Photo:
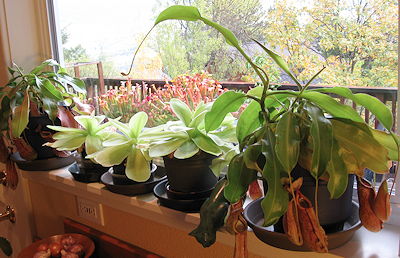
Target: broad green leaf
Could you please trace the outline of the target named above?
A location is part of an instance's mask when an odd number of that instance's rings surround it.
[[[214,28],[220,32],[224,37],[227,43],[232,46],[236,47],[239,51],[240,52],[244,55],[244,53],[240,46],[238,41],[234,34],[231,31],[216,23],[203,17],[200,19],[206,24]],[[250,59],[246,56],[244,57],[248,60]]]
[[[295,115],[291,112],[285,112],[280,119],[277,125],[276,132],[276,140],[275,151],[278,158],[283,167],[289,175],[293,169],[296,165],[299,157],[300,147],[300,131],[298,121]]]
[[[174,157],[178,159],[184,159],[189,158],[198,153],[199,149],[196,144],[192,143],[194,142],[190,140],[184,143],[178,148],[176,150],[174,154]]]
[[[52,130],[60,132],[81,132],[82,130],[82,129],[66,127],[60,126],[56,126],[48,125],[47,127]]]
[[[257,179],[257,171],[253,170],[247,168],[243,159],[243,154],[239,154],[234,156],[231,161],[228,168],[227,177],[228,183],[224,190],[224,195],[227,200],[231,203],[235,203],[245,196],[247,190],[250,183]]]
[[[178,99],[171,99],[170,101],[170,105],[172,109],[178,118],[183,122],[185,126],[189,126],[190,123],[192,119],[192,112],[188,106],[187,105],[187,104],[182,101]]]
[[[252,169],[258,171],[259,169],[258,162],[257,164],[258,159],[261,154],[262,149],[262,145],[258,142],[256,143],[251,145],[247,147],[245,151],[243,153],[243,157],[245,164],[247,168]]]
[[[340,152],[345,163],[349,173],[363,174],[364,169],[368,168],[377,173],[387,173],[388,169],[388,164],[389,158],[387,149],[378,142],[371,133],[362,129],[356,124],[351,124],[350,121],[346,123],[335,119],[330,119],[333,127],[333,134],[341,149]]]
[[[242,143],[245,137],[253,132],[258,128],[261,126],[263,118],[260,115],[261,108],[258,102],[257,102],[253,100],[250,103],[243,111],[240,116],[237,123],[236,129],[236,133],[239,143]]]
[[[217,144],[208,136],[205,135],[201,133],[198,133],[194,138],[193,136],[192,141],[203,151],[210,154],[217,156],[221,154],[221,150]]]
[[[193,116],[194,117],[190,123],[189,126],[191,128],[197,128],[200,124],[201,123],[203,122],[204,124],[204,120],[206,113],[207,115],[207,111],[205,110],[203,111],[198,114]]]
[[[30,102],[28,90],[28,88],[25,92],[24,98],[22,104],[14,108],[11,122],[12,136],[14,138],[19,138],[22,133],[28,124],[29,120],[29,116]]]
[[[156,25],[161,22],[167,20],[179,20],[194,21],[198,20],[202,17],[201,16],[197,8],[190,6],[175,5],[170,7],[169,7],[160,13],[156,19],[155,24]]]
[[[73,128],[77,130],[76,131],[62,132],[58,132],[56,133],[51,137],[55,140],[61,140],[76,137],[86,136],[87,134],[81,129],[79,129]]]
[[[233,112],[237,111],[244,102],[246,98],[244,93],[232,91],[227,91],[217,98],[214,103],[210,111],[206,114],[205,119],[205,126],[206,132],[216,130],[229,112]]]
[[[362,106],[368,109],[372,113],[373,113],[386,129],[390,131],[392,129],[393,121],[393,117],[392,113],[388,107],[382,102],[378,99],[370,95],[362,93],[353,94],[351,90],[347,88],[339,87],[332,87],[334,88],[329,88],[315,89],[314,91],[325,93],[332,93],[337,95],[342,96],[353,101],[357,104]]]
[[[310,134],[312,142],[312,151],[313,149],[311,168],[310,172],[313,177],[317,179],[325,172],[329,163],[331,159],[332,153],[332,144],[333,140],[332,127],[331,122],[327,119],[319,108],[309,103],[305,107],[312,121],[310,130]]]
[[[129,139],[129,138],[122,134],[114,132],[110,132],[104,139],[102,143],[103,146],[106,147],[119,145],[124,143],[128,141]]]
[[[217,158],[213,159],[211,164],[210,167],[210,168],[217,177],[219,177],[220,176],[222,171],[228,166],[233,157],[237,154],[238,154],[238,150],[236,148],[232,148],[228,151],[223,153],[223,155],[222,155]]]
[[[46,78],[42,78],[35,76],[36,85],[40,88],[42,94],[46,97],[56,101],[62,101],[63,99],[62,93]]]
[[[147,122],[148,118],[147,114],[144,112],[139,112],[137,113],[131,117],[130,122],[129,120],[130,136],[132,138],[138,138],[143,129]]]
[[[172,153],[188,140],[188,138],[177,138],[162,142],[153,142],[149,149],[149,153],[150,157],[160,157],[168,155]]]
[[[372,133],[374,138],[383,146],[387,149],[390,160],[396,161],[399,159],[399,155],[396,143],[391,134],[384,132],[380,130],[372,129],[370,129]],[[400,142],[400,137],[396,136],[398,139]]]
[[[96,136],[87,135],[85,141],[85,149],[87,154],[89,155],[99,151],[102,149],[103,149],[102,142],[100,138]]]
[[[130,130],[128,124],[123,123],[115,119],[111,119],[110,121],[112,125],[113,125],[125,135],[125,136],[130,137]]]
[[[58,112],[58,107],[57,103],[53,100],[49,98],[45,97],[43,97],[42,100],[43,104],[43,108],[46,113],[48,114],[49,118],[53,121],[57,118]]]
[[[49,146],[56,149],[60,151],[70,151],[75,150],[82,146],[85,141],[86,137],[85,135],[69,135],[69,137],[65,137],[57,139],[55,142],[50,143],[46,143],[46,146]]]
[[[59,65],[56,61],[52,59],[48,59],[48,60],[43,61],[40,65],[31,70],[30,74],[37,74],[43,70],[46,66],[49,66],[58,67]]]
[[[133,149],[129,154],[127,158],[126,168],[125,173],[128,178],[137,182],[143,182],[147,181],[150,177],[150,166],[149,161],[147,161],[141,150],[137,149]]]
[[[7,256],[11,256],[13,254],[13,250],[11,245],[9,241],[5,238],[4,237],[0,237],[0,248],[5,255]]]
[[[340,149],[338,143],[334,139],[332,149],[332,156],[327,168],[327,171],[329,175],[329,180],[327,186],[331,199],[336,199],[343,195],[347,187],[348,181],[348,176],[349,176],[346,165],[343,160],[340,154]]]
[[[279,219],[286,211],[288,206],[289,198],[288,192],[283,188],[280,175],[285,172],[276,155],[275,150],[275,146],[276,142],[275,135],[272,129],[268,128],[266,132],[266,138],[262,140],[262,152],[266,159],[265,165],[263,169],[263,177],[267,180],[268,188],[265,197],[261,203],[264,215],[264,221],[263,226],[269,226],[275,224]]]
[[[98,152],[88,156],[87,158],[94,158],[96,162],[106,167],[109,167],[115,165],[121,164],[132,150],[132,145],[129,141],[119,145],[108,147],[105,148]]]
[[[86,87],[85,83],[81,80],[77,78],[74,78],[66,74],[62,73],[58,73],[58,77],[57,78],[60,82],[71,86],[77,92],[85,94],[86,92]]]
[[[313,91],[306,91],[300,96],[310,101],[314,104],[318,106],[326,112],[332,115],[333,117],[349,119],[356,122],[365,122],[359,115],[352,107],[338,103],[335,99],[325,94]]]
[[[270,50],[262,44],[256,40],[254,38],[253,41],[254,41],[267,53],[275,62],[287,75],[289,75],[299,88],[301,88],[301,84],[300,83],[297,79],[291,72],[288,65],[284,59],[282,57]]]

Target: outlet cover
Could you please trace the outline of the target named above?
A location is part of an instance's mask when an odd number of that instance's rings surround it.
[[[93,201],[77,197],[77,201],[78,215],[80,217],[93,222],[97,224],[104,225],[104,221],[103,214],[102,206],[100,203]]]

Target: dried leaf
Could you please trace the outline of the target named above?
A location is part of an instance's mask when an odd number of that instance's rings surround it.
[[[370,231],[375,232],[379,232],[383,227],[382,222],[376,215],[373,210],[374,205],[375,201],[375,192],[373,188],[369,182],[361,177],[357,177],[357,187],[359,203],[360,207],[359,208],[359,216],[362,223],[365,228]]]
[[[18,174],[16,168],[15,163],[9,159],[6,164],[6,172],[7,186],[11,188],[12,189],[16,189],[18,182]]]
[[[26,142],[24,138],[18,137],[20,138],[13,138],[13,142],[21,157],[26,160],[29,161],[35,160],[37,158],[37,154],[35,150],[31,147],[31,145]]]

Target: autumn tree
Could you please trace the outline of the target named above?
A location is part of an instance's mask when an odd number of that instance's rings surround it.
[[[158,48],[163,64],[165,73],[172,77],[187,72],[197,72],[201,70],[205,70],[214,75],[215,78],[222,80],[239,80],[250,72],[245,62],[238,52],[226,44],[224,38],[215,30],[201,23],[180,21],[181,22],[174,21],[159,25],[156,37]],[[193,5],[197,7],[204,16],[212,20],[233,31],[239,40],[245,46],[249,44],[252,38],[261,39],[263,29],[265,25],[264,16],[265,13],[259,0],[172,0],[160,5],[158,12],[167,6],[175,4]]]
[[[282,54],[290,64],[300,80],[307,80],[314,73],[324,65],[328,67],[320,76],[320,83],[340,85],[377,86],[397,86],[397,38],[398,34],[397,23],[397,0],[315,0],[308,6],[300,6],[297,1],[279,0],[267,11],[267,25],[264,30],[265,40],[270,46]]]

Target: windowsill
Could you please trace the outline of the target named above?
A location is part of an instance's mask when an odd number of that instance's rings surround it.
[[[86,184],[75,181],[66,168],[62,168],[48,172],[22,172],[23,177],[33,182],[46,185],[68,193],[77,196],[103,204],[115,209],[164,224],[189,233],[199,223],[199,214],[195,213],[189,214],[169,209],[158,205],[157,200],[152,194],[148,194],[135,197],[130,197],[117,194],[111,192],[106,189],[103,184],[97,183]],[[387,224],[381,232],[377,233],[369,232],[363,228],[357,231],[353,239],[343,246],[333,250],[325,257],[397,257],[399,248],[399,236],[400,229],[398,226]],[[305,252],[295,252],[283,250],[269,246],[259,241],[251,231],[248,235],[248,242],[249,252],[256,255],[263,256],[268,253],[270,257],[319,257],[321,254]],[[226,233],[218,232],[217,241],[233,248],[234,242],[234,237]],[[391,221],[398,222],[400,213],[400,204],[392,209],[394,210]]]

